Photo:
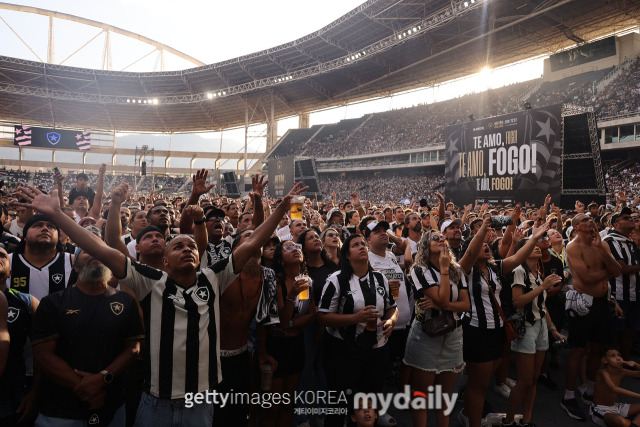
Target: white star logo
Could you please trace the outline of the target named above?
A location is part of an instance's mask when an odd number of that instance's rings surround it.
[[[547,118],[546,124],[545,122],[536,121],[536,123],[540,126],[541,130],[540,131],[536,136],[536,137],[545,136],[547,141],[547,145],[550,141],[550,136],[553,135],[555,136],[555,132],[551,129],[550,120],[550,118]]]
[[[204,302],[208,302],[209,298],[209,290],[205,287],[200,287],[195,290],[194,295],[199,299]]]

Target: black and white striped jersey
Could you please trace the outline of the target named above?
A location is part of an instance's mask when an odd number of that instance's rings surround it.
[[[232,251],[231,245],[230,241],[226,239],[222,239],[219,244],[215,245],[210,242],[208,242],[206,251],[202,255],[200,264],[201,268],[207,267],[212,265],[222,260],[227,258],[231,255]]]
[[[31,294],[39,300],[52,293],[63,290],[67,287],[73,270],[71,253],[63,252],[57,252],[50,262],[40,268],[35,267],[24,258],[23,254],[19,254],[15,253],[9,254],[11,269],[11,276],[7,280],[8,287],[15,289],[20,292]]]
[[[624,261],[628,266],[640,264],[640,252],[636,244],[630,239],[612,228],[603,240],[609,245],[612,254],[615,259]],[[640,301],[640,273],[634,273],[632,274],[621,274],[609,280],[613,296],[618,300],[627,302],[634,301]]]
[[[424,290],[436,286],[440,286],[441,282],[441,275],[439,269],[431,263],[426,266],[414,266],[411,270],[411,276],[414,286],[421,296]],[[456,283],[450,282],[451,288],[449,301],[454,302],[458,301],[459,294],[461,290],[468,290],[466,280],[462,273],[460,280]],[[429,318],[435,317],[433,312]]]
[[[545,316],[546,311],[545,300],[546,302],[547,291],[545,290],[530,302],[523,307],[518,309],[524,317],[526,324],[531,325],[537,320],[539,320]],[[524,286],[523,293],[528,293],[542,284],[544,279],[540,273],[534,274],[526,269],[522,266],[518,266],[513,270],[514,276],[512,287],[517,286]]]
[[[500,304],[500,293],[503,286],[499,275],[502,271],[502,261],[497,259],[495,271],[493,268],[488,268],[488,277],[484,280],[475,266],[471,270],[467,277],[467,281],[469,289],[470,305],[470,326],[486,329],[496,329],[504,326],[498,310],[489,290],[489,285],[493,290],[498,304]]]
[[[127,259],[126,277],[119,281],[131,288],[139,298],[144,313],[146,333],[146,347],[147,363],[145,387],[147,392],[157,397],[168,399],[183,399],[186,392],[203,392],[211,389],[222,379],[219,354],[219,297],[237,276],[234,272],[232,255],[209,268],[202,269],[197,273],[195,284],[185,290],[164,272],[134,261]]]
[[[330,313],[352,314],[358,312],[368,305],[375,305],[379,316],[378,324],[388,308],[396,307],[395,301],[389,290],[388,281],[382,273],[372,270],[363,277],[352,275],[345,289],[341,289],[338,277],[339,271],[329,276],[323,290],[319,308],[319,312]],[[327,327],[327,332],[337,338],[353,342],[365,329],[366,323],[359,323],[342,328]],[[373,347],[378,348],[384,346],[387,341],[378,327],[377,342]],[[376,301],[366,305],[365,301]]]

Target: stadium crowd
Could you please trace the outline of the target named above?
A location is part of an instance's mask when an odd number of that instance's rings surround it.
[[[322,200],[305,198],[301,183],[280,199],[269,197],[264,177],[254,176],[249,198],[233,199],[217,195],[207,183],[207,170],[201,170],[189,179],[166,176],[138,180],[129,175],[108,175],[104,164],[97,173],[65,175],[2,170],[0,220],[0,426],[137,425],[292,426],[397,425],[395,418],[367,401],[354,401],[354,392],[376,393],[412,390],[420,403],[411,408],[413,424],[425,427],[429,415],[439,427],[447,427],[453,415],[462,426],[479,427],[488,422],[484,404],[489,387],[503,397],[501,426],[535,426],[534,404],[538,384],[556,393],[557,402],[570,418],[607,426],[640,426],[640,405],[617,402],[618,395],[640,396],[620,386],[624,376],[640,378],[640,365],[631,359],[640,324],[640,198],[637,190],[640,164],[629,161],[607,170],[608,197],[605,206],[585,199],[570,209],[557,208],[548,197],[540,207],[520,195],[519,205],[455,205],[444,200],[442,175],[379,174],[364,178],[347,172],[322,179]],[[515,111],[533,86],[530,82],[447,101],[367,116],[311,131],[286,150],[309,157],[334,157],[418,148],[442,143],[444,128],[452,122]],[[640,66],[636,58],[599,93],[594,90],[606,71],[571,78],[562,84],[542,85],[529,99],[539,105],[554,102],[594,103],[602,116],[635,111]],[[450,405],[431,407],[434,387],[449,396],[463,371],[467,373],[464,402],[452,416]],[[333,392],[335,399],[285,399],[297,392]],[[231,396],[245,393],[252,398],[222,402],[210,396]],[[566,369],[562,378],[548,370],[561,362],[566,357]]]
[[[452,407],[426,408],[435,386],[448,395],[464,370],[468,381],[463,406],[453,414],[462,425],[481,427],[485,397],[490,384],[504,398],[502,426],[534,426],[533,404],[538,384],[557,391],[557,402],[572,419],[591,419],[599,425],[639,425],[640,408],[616,402],[622,377],[640,375],[631,357],[633,334],[639,330],[640,221],[637,198],[631,201],[640,168],[635,164],[608,178],[615,190],[609,205],[577,202],[573,209],[558,209],[548,199],[538,208],[523,198],[518,206],[454,205],[441,197],[442,177],[377,177],[365,187],[347,177],[330,179],[327,188],[336,194],[324,201],[293,199],[305,190],[299,183],[281,200],[266,196],[264,177],[254,177],[248,200],[214,196],[204,168],[193,175],[188,195],[146,193],[133,196],[126,178],[105,193],[106,166],[101,166],[93,189],[88,176],[41,176],[30,185],[6,187],[2,197],[0,277],[0,425],[158,425],[273,426],[308,425],[396,425],[394,417],[354,399],[346,390],[369,393],[393,392],[406,386],[426,398],[411,410],[414,425],[427,425],[427,414],[433,410],[438,427],[448,426]],[[345,399],[263,402],[275,394],[292,397],[295,392],[333,391]],[[218,393],[248,393],[259,398],[225,404],[203,398],[210,389]],[[547,367],[560,363],[558,357],[568,357],[565,378],[553,377]],[[517,377],[507,376],[514,360]],[[409,205],[399,204],[400,198],[412,199]]]

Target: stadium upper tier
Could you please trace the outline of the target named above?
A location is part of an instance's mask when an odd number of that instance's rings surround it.
[[[433,0],[425,3],[408,0],[369,0],[324,28],[294,41],[259,52],[213,64],[181,71],[140,73],[94,70],[54,65],[0,56],[0,119],[23,123],[76,127],[99,130],[170,132],[222,129],[244,125],[246,114],[250,124],[308,112],[322,108],[424,86],[475,73],[484,66],[496,67],[541,54],[545,54],[636,25],[640,2],[604,2],[600,0],[563,0],[540,2],[504,0]]]
[[[477,119],[515,112],[523,108],[523,95],[533,91],[527,99],[532,105],[537,107],[561,103],[570,103],[594,108],[600,119],[610,119],[620,115],[640,115],[640,57],[620,65],[616,71],[617,75],[598,91],[595,87],[612,72],[613,68],[589,72],[542,84],[535,90],[540,80],[534,80],[436,103],[366,115],[358,119],[343,120],[335,124],[315,125],[308,129],[292,129],[286,134],[268,155],[269,159],[293,155],[320,158],[332,158],[408,150],[441,145],[445,143],[444,132],[446,127],[452,123],[469,121],[471,115]]]

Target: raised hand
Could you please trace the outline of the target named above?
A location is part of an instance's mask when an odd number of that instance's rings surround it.
[[[578,200],[576,200],[575,204],[575,208],[576,212],[580,213],[584,213],[585,211],[585,207],[584,203],[583,203]]]
[[[65,176],[58,172],[54,173],[54,178],[58,186],[62,186],[66,178]]]
[[[111,202],[115,205],[120,206],[129,196],[129,188],[127,180],[123,180],[121,184],[115,187],[111,192]]]
[[[268,178],[265,182],[264,177],[266,176],[257,174],[252,177],[252,188],[253,194],[261,199],[262,199],[264,191],[264,189],[268,183]]]
[[[451,257],[448,249],[446,246],[440,251],[439,262],[440,272],[448,272],[451,261]]]
[[[192,195],[198,197],[208,192],[213,188],[215,184],[212,184],[208,186],[206,184],[206,180],[208,175],[208,171],[204,168],[197,171],[195,175],[192,176],[193,186],[192,191]]]
[[[520,204],[518,204],[514,209],[511,214],[513,224],[517,226],[518,220],[519,219],[521,215],[522,209]]]
[[[538,227],[534,227],[531,237],[533,239],[537,239],[542,237],[549,229],[549,222],[545,222],[545,223]]]
[[[549,194],[548,193],[545,199],[544,204],[548,206],[550,204],[551,200],[551,195]]]
[[[189,205],[188,207],[183,210],[182,215],[183,218],[189,218],[192,220],[201,220],[204,218],[204,214],[203,210],[200,206],[196,205]]]
[[[284,208],[287,212],[290,209],[293,196],[299,195],[305,191],[310,187],[307,186],[302,188],[303,182],[296,182],[290,192],[282,199],[281,206],[282,204]]]
[[[104,175],[106,171],[106,164],[104,163],[103,162],[99,168],[99,175]]]
[[[25,187],[19,186],[16,193],[19,197],[25,199],[27,203],[18,202],[14,202],[14,205],[18,207],[24,207],[30,209],[34,209],[41,213],[52,217],[56,212],[60,211],[60,203],[58,197],[58,189],[53,190],[52,194],[50,195],[43,194],[40,190],[33,186],[29,186]]]
[[[435,193],[437,198],[439,199],[440,203],[444,204],[445,200],[443,195],[439,192],[437,192]]]

